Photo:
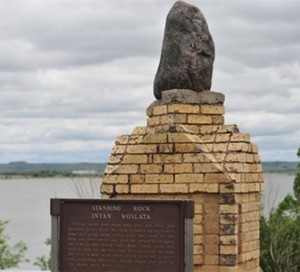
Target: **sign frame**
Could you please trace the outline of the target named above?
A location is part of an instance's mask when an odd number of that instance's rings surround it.
[[[72,218],[74,211],[78,210],[79,215],[86,216],[86,208],[98,207],[110,205],[112,208],[115,204],[125,210],[134,207],[151,207],[164,212],[173,211],[175,208],[176,219],[179,226],[177,231],[180,236],[175,239],[179,239],[179,248],[178,250],[180,258],[178,268],[175,272],[193,272],[193,228],[194,206],[194,202],[189,200],[146,200],[148,199],[136,200],[102,199],[50,199],[51,229],[51,237],[52,241],[51,248],[51,272],[66,272],[65,265],[66,261],[65,252],[68,249],[66,245],[66,229],[70,224],[70,218]],[[119,272],[114,267],[112,271]],[[162,212],[156,212],[157,215]],[[90,271],[85,269],[82,271]],[[121,269],[120,272],[124,272]]]

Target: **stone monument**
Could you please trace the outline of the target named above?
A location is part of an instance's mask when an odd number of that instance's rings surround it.
[[[203,15],[199,9],[182,1],[179,1],[174,4],[167,17],[161,57],[158,70],[155,77],[154,86],[154,94],[157,99],[161,99],[161,93],[166,90],[177,89],[190,89],[198,92],[210,89],[214,59],[215,55],[214,50],[214,44],[205,19]]]
[[[134,128],[131,135],[117,136],[105,173],[101,187],[102,198],[115,199],[193,200],[195,204],[194,231],[194,272],[237,271],[259,272],[259,229],[260,193],[263,188],[263,174],[257,146],[251,142],[250,135],[239,131],[237,124],[224,124],[224,94],[210,91],[214,54],[214,46],[204,18],[198,8],[180,1],[175,3],[168,16],[160,64],[154,82],[154,92],[156,99],[147,109],[147,125]],[[181,45],[172,38],[183,40]]]

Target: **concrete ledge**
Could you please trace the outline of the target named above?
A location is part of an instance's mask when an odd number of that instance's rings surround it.
[[[216,104],[223,104],[225,100],[225,95],[221,93],[217,92],[209,91],[209,90],[198,92],[192,90],[186,89],[173,89],[171,90],[167,90],[162,92],[162,99],[160,100],[154,101],[155,105],[159,105],[176,103],[189,104],[207,104],[211,105]]]

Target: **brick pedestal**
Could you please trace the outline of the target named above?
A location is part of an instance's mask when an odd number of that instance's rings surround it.
[[[257,146],[251,143],[249,134],[240,133],[236,125],[224,125],[224,107],[218,99],[187,100],[176,96],[176,89],[161,99],[149,106],[147,110],[148,119],[146,127],[136,127],[131,134],[117,137],[110,159],[106,168],[101,190],[102,198],[133,199],[190,199],[195,201],[194,235],[194,271],[204,272],[225,271],[259,271],[259,228],[260,194],[263,184],[263,175]]]

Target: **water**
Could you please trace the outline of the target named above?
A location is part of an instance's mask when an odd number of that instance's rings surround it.
[[[264,209],[263,208],[263,213],[265,216],[269,215],[272,210],[273,209],[277,207],[279,203],[283,200],[286,195],[290,193],[292,194],[293,192],[293,185],[295,177],[296,176],[291,174],[275,173],[268,173],[266,174],[265,175],[265,189],[263,195],[263,202],[262,202]]]
[[[39,269],[32,264],[38,256],[45,255],[49,255],[50,248],[43,244],[45,240],[50,237],[50,198],[98,198],[99,194],[100,178],[74,178],[31,178],[29,179],[0,179],[0,219],[5,220],[9,220],[9,224],[6,229],[6,233],[11,237],[11,244],[21,240],[27,244],[28,248],[28,252],[27,256],[31,261],[31,263],[22,263],[20,269]],[[263,197],[264,213],[266,215],[284,198],[286,194],[291,193],[293,187],[294,175],[273,173],[265,175],[265,192]]]
[[[49,255],[50,248],[44,244],[45,240],[50,237],[51,222],[50,211],[50,198],[79,198],[77,197],[88,198],[99,197],[99,189],[100,179],[98,178],[46,178],[33,178],[29,179],[0,179],[0,220],[10,220],[6,228],[6,232],[10,238],[10,245],[21,240],[25,242],[28,247],[28,253],[26,257],[30,259],[31,263],[24,263],[19,267],[22,269],[39,269],[32,264],[38,256]]]

